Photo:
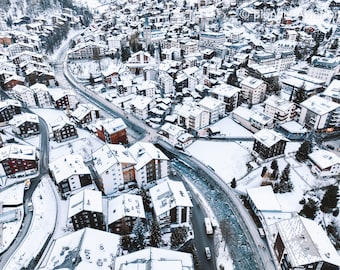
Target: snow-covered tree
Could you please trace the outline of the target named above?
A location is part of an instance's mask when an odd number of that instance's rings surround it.
[[[150,232],[150,245],[153,247],[159,247],[162,239],[161,238],[161,232],[158,221],[155,215],[153,215],[153,217]]]
[[[145,230],[146,232],[145,226],[144,224],[140,218],[137,218],[137,219],[132,231],[133,235],[133,239],[135,246],[136,249],[139,250],[143,249],[145,246]]]

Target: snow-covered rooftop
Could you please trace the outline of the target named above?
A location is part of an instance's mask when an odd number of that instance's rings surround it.
[[[278,110],[285,112],[289,111],[294,104],[291,102],[284,99],[280,97],[275,95],[272,95],[266,99],[264,103],[269,106],[276,108]]]
[[[157,248],[151,247],[147,247],[147,248],[122,256],[116,258],[115,263],[114,269],[127,270],[134,270],[138,269],[142,270],[151,269],[160,269],[183,270],[194,270],[194,267],[192,255],[190,253],[182,252],[166,249]]]
[[[339,100],[340,98],[340,80],[334,79],[330,84],[325,90],[322,94],[329,97],[334,98]]]
[[[9,158],[12,159],[32,160],[36,160],[36,148],[33,146],[27,145],[13,144],[9,144],[0,148],[0,160],[4,160]]]
[[[199,105],[211,111],[218,109],[223,103],[219,100],[211,97],[209,96],[208,96],[204,98],[199,102]]]
[[[323,115],[328,113],[340,107],[340,105],[339,104],[332,101],[329,101],[324,98],[320,97],[321,96],[314,95],[309,98],[301,103],[300,105],[313,112],[319,115]]]
[[[115,198],[108,201],[108,224],[112,224],[112,223],[117,221],[124,217],[128,217],[145,218],[145,214],[142,197],[140,195],[130,194],[122,194]]]
[[[270,147],[278,142],[282,140],[289,141],[284,136],[277,132],[273,130],[269,129],[263,129],[254,134],[254,138],[259,141],[267,147]]]
[[[281,210],[281,206],[278,201],[273,191],[272,187],[268,185],[269,186],[263,186],[259,187],[249,188],[247,190],[248,195],[256,207],[256,209],[262,212],[280,212]]]
[[[100,213],[103,211],[102,200],[101,192],[99,191],[93,190],[83,189],[70,197],[69,202],[68,214],[68,218],[70,218],[75,215],[83,211],[95,212],[99,212]]]
[[[9,124],[17,127],[26,122],[35,123],[39,123],[39,120],[38,115],[30,113],[22,113],[24,114],[14,115],[13,117],[9,122]]]
[[[151,199],[156,215],[158,216],[168,211],[173,208],[178,206],[189,207],[193,206],[190,198],[186,189],[185,188],[183,182],[175,181],[168,179],[149,189]]]
[[[254,77],[249,76],[242,81],[241,82],[242,87],[243,85],[254,89],[257,88],[264,83],[262,80],[254,78]]]
[[[118,252],[120,244],[120,238],[118,235],[91,228],[85,228],[69,234],[55,240],[47,255],[48,259],[45,265],[44,265],[39,269],[72,269],[76,270],[89,269],[109,269],[114,263],[114,259]]]
[[[90,171],[88,167],[84,164],[82,156],[78,154],[73,154],[71,155],[65,155],[62,157],[50,163],[49,166],[50,170],[52,171],[55,178],[57,184],[58,184],[62,181],[73,175],[86,174],[90,174]]]
[[[100,175],[110,168],[116,164],[120,163],[125,164],[135,164],[136,162],[135,160],[129,152],[123,145],[117,144],[105,144],[97,150],[92,154],[92,159],[97,172]]]
[[[307,156],[321,169],[324,169],[329,168],[334,165],[339,164],[340,164],[340,157],[335,154],[332,152],[326,150],[320,149],[321,150],[314,151]]]
[[[340,258],[334,247],[330,241],[325,231],[315,222],[309,219],[297,215],[292,218],[280,221],[272,225],[270,229],[274,232],[278,232],[284,244],[285,251],[288,255],[289,260],[293,268],[322,261],[327,262],[336,266],[340,266]]]
[[[130,154],[132,155],[137,162],[136,167],[135,165],[136,170],[138,170],[145,166],[146,164],[152,160],[168,160],[168,158],[161,150],[156,147],[151,143],[145,142],[136,142],[136,143],[132,145],[129,149]]]
[[[307,132],[308,130],[302,126],[302,125],[295,121],[288,121],[290,122],[286,122],[280,125],[281,127],[291,133],[302,133],[302,134]]]

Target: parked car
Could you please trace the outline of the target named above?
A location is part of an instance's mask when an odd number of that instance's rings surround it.
[[[211,258],[211,252],[209,247],[205,247],[205,254],[207,259],[210,260]]]

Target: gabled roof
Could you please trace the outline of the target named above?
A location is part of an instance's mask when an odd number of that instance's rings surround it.
[[[75,92],[74,91],[70,89],[54,88],[47,88],[50,95],[54,101],[56,101],[64,97],[65,96],[76,96]]]
[[[272,187],[268,185],[269,186],[264,186],[252,188],[248,188],[247,191],[248,195],[254,204],[257,210],[264,212],[268,211],[273,212],[271,211],[280,212],[281,210],[281,206],[274,193]]]
[[[325,150],[320,149],[309,154],[308,157],[321,169],[325,169],[337,164],[340,164],[340,157],[339,157],[335,154],[332,152]]]
[[[86,115],[92,111],[99,111],[99,108],[96,106],[90,103],[86,103],[88,104],[79,104],[77,108],[71,113],[71,116],[75,118],[80,120],[83,119]]]
[[[135,160],[129,152],[123,145],[117,144],[105,144],[100,148],[93,153],[92,156],[95,168],[99,175],[100,175],[116,164],[120,163],[129,164],[136,164]]]
[[[10,125],[18,127],[19,126],[26,122],[34,123],[38,123],[39,125],[39,120],[38,115],[30,113],[21,113],[23,114],[14,115],[12,119],[9,122]]]
[[[242,81],[241,82],[241,86],[245,85],[246,86],[254,89],[259,87],[260,85],[264,84],[264,81],[259,79],[254,78],[254,77],[249,76]]]
[[[89,169],[84,163],[82,156],[77,154],[72,154],[74,155],[66,155],[54,161],[49,163],[49,167],[51,171],[52,171],[57,184],[58,184],[62,181],[74,175],[86,174],[90,174],[90,170]]]
[[[142,168],[148,163],[153,160],[168,160],[168,158],[161,150],[156,147],[151,143],[145,142],[137,142],[134,144],[128,149],[131,155],[133,156],[137,163],[136,162],[135,168],[136,170],[140,170]]]
[[[70,218],[75,215],[83,211],[96,212],[102,213],[103,209],[102,204],[102,199],[101,192],[99,191],[94,190],[84,189],[75,194],[70,197],[69,201],[68,214],[68,218]]]
[[[319,96],[314,95],[309,98],[301,103],[300,105],[313,112],[319,115],[323,115],[328,113],[340,107],[340,106],[338,103],[331,101],[328,100]]]
[[[124,217],[128,217],[145,218],[145,214],[142,197],[140,195],[128,194],[123,194],[113,199],[108,201],[108,224],[112,224],[112,223],[117,221]]]
[[[115,257],[119,253],[120,240],[120,236],[100,230],[89,228],[85,228],[74,232],[70,233],[55,240],[54,244],[50,248],[46,262],[41,266],[40,270],[57,269],[72,269],[76,270],[91,269],[110,269]],[[78,259],[76,264],[75,262],[76,258]]]
[[[17,100],[13,99],[7,99],[3,101],[0,101],[0,110],[8,107],[9,106],[18,107],[22,107],[21,103]]]
[[[154,209],[156,215],[158,216],[166,212],[175,207],[181,206],[184,207],[193,207],[192,203],[187,191],[183,183],[179,181],[175,181],[168,179],[163,182],[156,185],[149,190],[151,199]]]
[[[270,147],[282,140],[285,141],[289,141],[289,140],[279,133],[273,130],[269,129],[263,129],[254,134],[254,138],[258,141],[262,143],[264,145],[269,148]]]
[[[97,130],[101,130],[103,128],[109,134],[113,134],[118,132],[119,131],[126,129],[127,127],[122,118],[118,118],[112,119],[113,118],[109,118],[102,120],[98,120],[95,125],[95,126]]]
[[[55,121],[50,123],[50,125],[53,131],[59,130],[63,128],[64,126],[69,125],[75,126],[75,124],[71,122],[68,118],[61,116],[59,116]]]
[[[151,269],[155,269],[188,270],[194,270],[194,267],[192,255],[189,253],[165,249],[150,247],[145,248],[145,249],[130,253],[126,255],[120,256],[115,259],[115,265],[114,269],[127,270],[134,270],[138,269],[142,270]]]
[[[36,158],[36,148],[32,146],[16,144],[9,144],[0,148],[0,161],[4,160],[8,158],[14,159],[31,160],[35,160]]]
[[[204,97],[200,102],[199,100],[199,105],[211,111],[213,111],[220,108],[220,107],[223,103],[220,100],[213,98],[209,96],[206,96],[208,97]]]
[[[340,264],[340,257],[329,239],[326,232],[315,222],[309,219],[297,215],[290,219],[283,220],[271,225],[273,229],[278,232],[284,244],[286,253],[288,254],[289,260],[293,268],[319,262],[327,262],[338,267]]]

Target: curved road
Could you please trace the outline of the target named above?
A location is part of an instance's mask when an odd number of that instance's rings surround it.
[[[32,200],[31,199],[33,193],[40,182],[42,176],[48,172],[49,150],[49,134],[48,127],[46,123],[43,118],[39,117],[40,137],[39,159],[39,172],[35,177],[31,178],[31,185],[29,189],[25,191],[24,196],[24,204],[25,202],[24,211],[24,216],[20,231],[10,246],[6,251],[1,254],[0,259],[0,269],[4,269],[6,263],[9,259],[15,252],[24,239],[29,229],[32,219],[33,212],[28,211],[27,203]],[[2,89],[0,94],[8,98],[8,96]],[[26,108],[22,110],[33,114],[33,112]]]

